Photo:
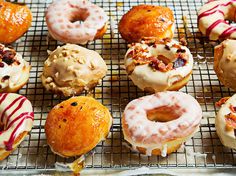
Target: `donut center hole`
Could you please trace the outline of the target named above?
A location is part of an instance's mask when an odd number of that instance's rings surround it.
[[[89,15],[89,13],[87,9],[80,9],[80,13],[73,13],[70,18],[70,22],[73,23],[77,22],[81,24],[86,20]]]
[[[176,106],[163,106],[161,107],[155,108],[151,110],[147,111],[147,118],[152,121],[159,122],[168,122],[179,118],[181,115],[182,114],[178,113],[178,109],[176,109]]]

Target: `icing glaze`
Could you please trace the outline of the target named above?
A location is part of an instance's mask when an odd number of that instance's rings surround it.
[[[126,70],[134,84],[138,86],[140,89],[144,90],[148,87],[152,88],[155,92],[167,90],[170,87],[177,82],[181,80],[191,73],[193,66],[193,60],[192,55],[187,47],[180,45],[177,41],[172,40],[164,44],[154,44],[150,46],[144,43],[136,43],[130,47],[125,56],[125,64]],[[160,70],[151,67],[149,61],[146,63],[149,58],[157,58],[160,56],[164,57],[168,60],[165,67]],[[138,58],[134,59],[134,53],[137,47],[141,48],[139,53],[137,53],[137,57]],[[183,62],[182,65],[179,59],[180,55]],[[144,63],[135,64],[138,62],[143,62],[144,59]]]
[[[214,58],[214,69],[218,77],[218,78],[221,82],[223,84],[227,87],[231,88],[235,90],[236,90],[236,53],[235,49],[236,45],[236,41],[231,39],[226,39],[228,40],[225,40],[220,44],[215,47]]]
[[[236,4],[236,0],[220,0],[218,1],[213,1],[209,2],[202,6],[202,7],[199,12],[198,18],[198,22],[199,28],[202,33],[210,38],[211,40],[215,40],[229,38],[236,38],[236,28],[227,23],[225,20],[226,19],[234,21],[235,19]]]
[[[107,22],[108,21],[108,17],[102,8],[101,8],[87,0],[57,0],[52,3],[48,8],[46,12],[46,20],[49,32],[52,36],[54,38],[62,42],[67,43],[84,44],[90,41],[94,40],[95,37],[98,30],[102,29]],[[80,20],[83,21],[81,24]]]
[[[2,59],[0,59],[0,91],[1,93],[1,89],[12,88],[20,84],[21,79],[20,79],[25,72],[28,72],[28,76],[29,74],[29,69],[25,69],[29,67],[30,67],[28,63],[28,62],[25,61],[20,54],[14,51],[14,50],[4,46],[5,45],[0,44],[0,54]]]
[[[3,125],[3,130],[0,131],[0,148],[4,148],[7,152],[8,151],[12,150],[14,145],[14,141],[22,132],[26,131],[30,131],[32,127],[34,118],[34,115],[31,103],[23,96],[17,94],[9,93],[0,93],[0,114],[1,122],[4,126]]]
[[[51,52],[48,58],[45,62],[42,75],[41,76],[43,85],[46,89],[57,93],[61,93],[65,96],[77,95],[81,93],[85,89],[90,89],[94,87],[98,84],[101,79],[105,76],[107,71],[107,67],[105,62],[100,55],[96,52],[79,46],[74,44],[66,44],[65,46],[59,47],[55,50]]]
[[[202,111],[200,106],[196,100],[191,96],[187,94],[180,92],[166,91],[168,92],[162,92],[147,96],[136,99],[130,102],[126,107],[124,111],[122,122],[122,126],[125,140],[129,142],[133,146],[136,148],[138,147],[142,147],[146,149],[146,154],[151,156],[152,150],[157,149],[161,149],[161,156],[166,156],[167,149],[175,140],[179,140],[183,138],[183,142],[193,135],[197,130],[201,120],[202,116]],[[161,107],[169,107],[173,113],[179,114],[177,115],[180,116],[173,120],[165,122],[155,121],[149,120],[147,113],[149,111]]]
[[[231,114],[235,116],[236,116],[236,112],[230,108],[231,106],[236,107],[236,94],[235,94],[230,98],[223,104],[222,104],[220,109],[218,113],[217,114],[215,121],[216,131],[223,145],[224,145],[230,148],[236,149],[236,135],[235,133],[236,127],[227,127],[227,119],[226,121],[227,115]]]

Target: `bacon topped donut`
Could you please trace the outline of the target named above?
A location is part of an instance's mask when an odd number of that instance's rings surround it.
[[[145,91],[152,92],[156,92],[168,90],[177,90],[183,87],[188,81],[192,72],[193,62],[192,55],[187,47],[183,46],[178,42],[169,39],[161,40],[152,40],[148,39],[150,40],[145,40],[140,43],[131,44],[129,49],[126,54],[125,59],[125,64],[126,70],[129,76],[136,86]]]
[[[199,12],[198,19],[198,23],[199,29],[204,35],[209,36],[209,39],[212,40],[224,39],[228,38],[235,39],[236,37],[236,27],[232,26],[227,22],[225,21],[228,20],[235,21],[236,4],[236,0],[220,0],[216,1],[211,1],[202,6],[202,7]]]
[[[228,98],[229,97],[221,99],[222,100],[218,101],[223,103],[216,103],[221,106],[221,107],[216,117],[215,121],[216,131],[223,145],[224,145],[230,148],[236,149],[236,95],[235,93],[232,97]]]

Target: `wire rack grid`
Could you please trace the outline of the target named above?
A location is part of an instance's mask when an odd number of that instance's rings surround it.
[[[236,168],[236,151],[227,148],[222,145],[216,134],[214,120],[217,109],[214,103],[221,98],[227,96],[231,96],[234,92],[220,84],[213,70],[213,48],[219,43],[209,41],[198,31],[197,24],[197,10],[206,2],[191,0],[140,0],[134,1],[116,0],[108,1],[98,0],[93,2],[100,6],[106,11],[110,18],[110,25],[103,39],[89,43],[85,47],[99,52],[106,62],[109,69],[107,75],[103,80],[101,84],[94,89],[91,95],[109,108],[114,120],[109,137],[106,141],[102,142],[91,152],[87,156],[85,162],[87,168],[132,168],[146,166],[153,168]],[[166,6],[170,7],[174,12],[176,23],[175,39],[179,39],[185,37],[195,61],[192,77],[188,84],[180,90],[195,97],[201,105],[203,112],[203,117],[199,132],[195,134],[193,138],[187,141],[179,150],[164,158],[159,156],[144,156],[132,151],[127,147],[122,135],[121,124],[121,116],[124,109],[128,102],[136,98],[146,95],[143,91],[139,90],[128,78],[125,72],[123,60],[127,49],[127,44],[120,36],[117,29],[117,24],[124,13],[137,4],[152,4]],[[27,97],[33,104],[35,115],[35,119],[34,126],[31,132],[16,150],[6,159],[0,162],[0,169],[9,170],[24,170],[41,169],[46,170],[55,169],[55,162],[69,163],[75,159],[71,158],[64,159],[52,153],[45,140],[44,124],[49,110],[65,98],[56,96],[44,90],[40,77],[44,61],[48,58],[47,50],[54,50],[57,46],[62,44],[54,40],[48,38],[48,32],[44,17],[45,9],[52,2],[49,0],[23,0],[15,2],[25,2],[31,10],[33,15],[33,22],[32,26],[29,30],[17,43],[13,45],[17,52],[20,52],[23,56],[32,66],[29,83],[18,92]]]

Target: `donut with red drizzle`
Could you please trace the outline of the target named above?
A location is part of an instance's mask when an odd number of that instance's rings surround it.
[[[198,25],[199,29],[204,35],[209,37],[210,40],[226,39],[227,38],[235,39],[236,37],[236,27],[232,26],[227,22],[225,21],[228,20],[235,21],[236,4],[236,0],[220,0],[218,1],[211,1],[202,6],[198,14]]]
[[[17,94],[11,93],[0,93],[0,120],[1,118],[0,125],[0,160],[2,160],[6,158],[12,151],[14,151],[28,133],[31,129],[33,124],[34,116],[33,109],[31,104],[29,100],[25,97]]]

